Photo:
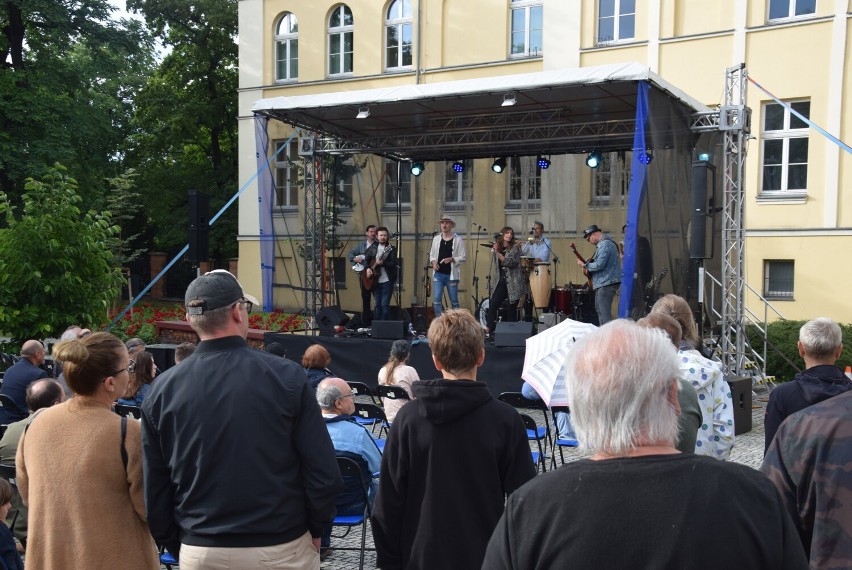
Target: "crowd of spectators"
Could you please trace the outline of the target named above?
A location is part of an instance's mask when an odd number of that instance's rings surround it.
[[[7,527],[0,524],[0,561],[8,568],[24,568],[17,551],[25,549],[28,568],[86,567],[159,568],[157,544],[174,554],[182,568],[317,568],[333,551],[332,518],[370,512],[377,566],[383,569],[617,567],[848,568],[852,555],[852,383],[835,364],[843,349],[839,326],[829,319],[815,319],[802,326],[798,346],[807,370],[771,393],[766,414],[766,458],[760,471],[726,461],[735,443],[733,405],[722,365],[703,353],[690,307],[682,298],[666,294],[639,323],[620,318],[578,339],[566,361],[570,414],[559,420],[558,434],[573,437],[592,454],[537,477],[526,426],[515,408],[495,399],[478,371],[485,359],[484,328],[463,308],[446,311],[431,323],[428,338],[438,379],[421,379],[408,363],[411,346],[406,340],[393,342],[387,363],[378,370],[378,384],[402,387],[409,399],[384,398],[389,437],[381,441],[356,420],[355,396],[349,384],[329,371],[331,355],[320,343],[309,347],[299,365],[288,358],[280,344],[258,351],[247,346],[248,314],[256,302],[229,272],[217,270],[198,277],[186,291],[187,319],[202,342],[177,346],[174,366],[160,374],[144,342],[70,326],[53,350],[55,380],[47,377],[45,345],[34,339],[23,343],[20,360],[5,372],[2,387],[0,462],[17,468],[16,487],[0,478],[0,517],[13,524],[17,547]],[[121,417],[111,409],[116,401],[141,408],[141,422]],[[362,476],[341,479],[337,457],[354,461]],[[528,384],[524,395],[538,397]]]

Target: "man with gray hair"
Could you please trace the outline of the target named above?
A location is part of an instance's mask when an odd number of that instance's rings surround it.
[[[0,408],[0,424],[7,425],[13,422],[26,418],[28,414],[26,402],[26,389],[35,380],[49,376],[48,372],[39,367],[45,362],[46,355],[44,345],[39,340],[28,340],[23,344],[20,354],[21,358],[5,372],[0,390],[0,394],[6,395],[14,401],[15,406],[4,406]]]
[[[188,322],[202,340],[191,357],[160,375],[142,406],[143,463],[147,518],[152,536],[179,557],[181,570],[259,568],[268,560],[288,560],[292,568],[320,569],[319,542],[324,527],[334,519],[334,501],[342,485],[332,445],[304,371],[294,362],[251,348],[246,344],[250,308],[258,301],[244,292],[236,277],[224,270],[214,270],[199,277],[190,284],[185,295]]]
[[[353,392],[347,382],[341,378],[331,377],[321,381],[317,388],[316,398],[337,456],[349,457],[361,467],[363,479],[371,482],[367,498],[372,506],[379,481],[372,477],[379,472],[381,464],[381,455],[374,439],[370,432],[354,421],[353,415],[356,411]],[[351,516],[363,514],[365,507],[361,487],[361,481],[344,481],[344,489],[336,499],[337,516]],[[332,525],[328,525],[323,533],[321,547],[326,550],[330,545]],[[322,550],[320,555],[323,559],[326,551]]]
[[[838,324],[827,318],[819,318],[806,322],[799,330],[798,351],[806,366],[806,370],[796,375],[793,380],[779,386],[771,392],[765,414],[765,450],[767,450],[782,422],[789,416],[810,406],[852,389],[852,383],[835,363],[842,351],[842,332]]]
[[[679,365],[676,354],[664,332],[642,327],[627,320],[616,320],[580,338],[567,357],[568,400],[580,444],[593,450],[594,454],[533,479],[510,496],[502,517],[489,542],[483,568],[493,569],[548,568],[622,568],[759,569],[806,568],[807,562],[794,525],[780,497],[761,473],[748,467],[692,454],[680,454],[674,446],[677,434]]]

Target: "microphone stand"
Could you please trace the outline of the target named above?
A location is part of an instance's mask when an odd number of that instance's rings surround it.
[[[480,303],[479,296],[479,278],[477,274],[477,266],[479,249],[475,248],[473,268],[473,277],[472,281],[475,292],[473,297],[474,305],[474,312],[477,311]],[[488,232],[485,228],[475,223],[471,224],[477,228],[477,242],[478,240],[479,232]]]

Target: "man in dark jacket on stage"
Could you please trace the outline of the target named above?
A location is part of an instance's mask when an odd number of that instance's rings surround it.
[[[805,408],[852,389],[852,383],[835,363],[842,351],[842,333],[838,324],[827,318],[818,318],[808,322],[800,328],[798,350],[806,365],[806,370],[796,375],[794,380],[779,386],[771,392],[765,413],[765,450],[768,449],[781,423],[789,416]]]
[[[372,521],[378,568],[387,569],[428,570],[469,569],[480,568],[489,537],[503,510],[506,496],[536,475],[523,422],[516,409],[494,399],[485,383],[476,381],[477,368],[484,362],[484,334],[481,326],[466,309],[448,310],[433,321],[428,334],[435,365],[444,378],[413,383],[412,389],[417,398],[404,406],[396,416],[383,455],[379,487]]]

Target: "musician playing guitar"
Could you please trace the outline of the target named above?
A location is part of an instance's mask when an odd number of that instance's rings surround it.
[[[372,320],[372,312],[370,306],[371,302],[372,292],[364,288],[361,279],[361,274],[364,268],[365,253],[369,247],[376,243],[376,225],[370,224],[365,229],[366,240],[359,243],[348,254],[348,260],[353,269],[358,275],[359,288],[361,288],[362,306],[362,315],[361,313],[362,326],[369,327]]]
[[[583,235],[586,240],[596,246],[596,252],[590,259],[584,262],[578,259],[577,263],[587,271],[591,278],[595,289],[595,307],[600,326],[612,320],[612,305],[615,295],[619,288],[621,279],[621,271],[619,255],[617,244],[609,237],[604,235],[602,231],[595,223],[584,230]]]
[[[393,291],[393,286],[397,277],[397,251],[389,242],[389,230],[385,227],[378,227],[377,232],[378,241],[370,246],[365,253],[365,265],[367,266],[362,275],[362,282],[365,289],[372,290],[375,303],[374,320],[388,320],[390,301]]]

